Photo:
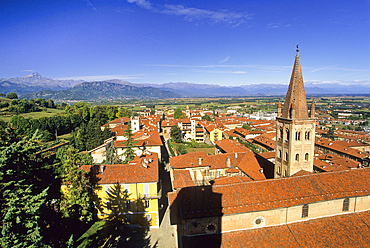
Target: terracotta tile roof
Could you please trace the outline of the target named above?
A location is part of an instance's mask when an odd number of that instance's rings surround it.
[[[195,185],[191,178],[190,171],[188,170],[174,170],[174,176],[175,180],[171,183],[173,183],[173,188],[175,189],[179,189],[181,188],[195,186]]]
[[[365,219],[367,222],[370,216],[370,212],[368,211],[363,213],[359,213],[347,214],[311,220],[297,223],[288,224],[289,228],[294,235],[295,238],[301,247],[370,247],[370,227],[365,223]]]
[[[257,159],[254,153],[250,151],[241,153],[228,153],[213,155],[208,155],[203,151],[201,152],[187,153],[187,154],[170,158],[170,166],[175,169],[179,169],[199,167],[207,167],[210,169],[217,169],[238,168],[255,180],[261,180],[266,179],[263,173],[259,172],[261,168]],[[199,158],[203,159],[202,160],[202,166],[199,165]],[[230,163],[228,167],[228,159]]]
[[[268,160],[269,159],[275,158],[275,151],[271,151],[269,152],[265,152],[259,153],[260,156]]]
[[[253,181],[252,179],[248,177],[245,177],[237,175],[235,176],[226,176],[217,178],[213,180],[214,182],[213,186],[226,185],[231,184],[235,184],[240,183]]]
[[[228,247],[283,247],[349,247],[369,247],[370,233],[369,223],[368,225],[370,215],[370,211],[347,214],[316,219],[284,225],[223,233],[219,237],[218,234],[194,236],[185,238],[184,247],[200,247],[196,244],[200,242],[205,242],[213,240],[218,240],[217,247],[225,248]]]
[[[249,182],[231,185],[192,187],[181,189],[178,193],[178,200],[182,213],[182,218],[187,219],[196,218],[223,214],[223,215],[255,211],[259,211],[287,207],[309,203],[339,199],[346,197],[363,196],[370,195],[370,179],[370,168],[364,168],[346,171],[322,173],[315,173],[311,175],[284,178]]]
[[[216,147],[220,148],[221,149],[225,152],[227,153],[244,152],[250,151],[251,150],[242,145],[238,142],[233,140],[227,139],[222,139],[224,140],[215,141]]]
[[[314,166],[319,168],[322,170],[327,172],[334,171],[348,170],[354,168],[358,168],[359,162],[356,161],[351,159],[342,157],[334,154],[324,154],[323,152],[319,150],[315,150],[315,153]]]
[[[241,171],[237,168],[228,168],[227,170],[226,168],[226,173],[238,173]]]
[[[123,117],[119,118],[109,122],[109,123],[106,124],[110,125],[108,124],[113,124],[126,123],[130,121],[130,118],[128,117]]]
[[[135,157],[135,159],[127,164],[122,164],[102,165],[105,166],[103,173],[101,173],[99,165],[84,165],[79,168],[86,171],[90,171],[95,174],[98,180],[98,184],[104,184],[125,183],[135,183],[154,182],[158,182],[159,178],[158,171],[158,154],[152,152],[151,155],[144,155],[140,157]],[[143,161],[151,159],[153,161],[148,164],[148,169],[143,166]]]
[[[133,141],[133,146],[144,146],[142,145],[149,146],[159,146],[163,145],[159,134],[158,131],[152,129],[148,130],[141,130],[135,133],[134,132]],[[114,144],[116,148],[125,147],[125,141],[119,140],[114,142]]]
[[[310,175],[314,173],[304,170],[300,170],[291,176],[294,176],[292,177],[297,176],[301,176]]]
[[[343,146],[334,141],[324,138],[320,138],[322,139],[317,139],[315,142],[315,146],[322,147],[344,154],[346,154],[356,158],[362,159],[368,157],[370,155],[352,148]]]
[[[125,129],[126,131],[127,129],[127,125],[121,124],[120,124],[112,128],[111,129],[111,133],[112,131],[115,135],[116,136],[124,136]]]
[[[271,133],[265,133],[265,134],[252,138],[253,141],[264,145],[265,146],[269,147],[270,149],[275,150],[275,145],[276,143],[273,139],[272,141],[272,137],[275,137],[275,134]]]

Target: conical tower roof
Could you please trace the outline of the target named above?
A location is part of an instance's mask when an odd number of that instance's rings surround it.
[[[286,97],[282,114],[282,118],[291,119],[308,119],[308,111],[306,97],[303,80],[300,62],[299,57],[299,50],[297,45],[297,52],[293,69],[288,90]]]

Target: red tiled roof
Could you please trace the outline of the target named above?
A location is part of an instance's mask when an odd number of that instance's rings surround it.
[[[98,184],[130,183],[158,182],[159,178],[158,171],[158,154],[152,152],[151,155],[144,155],[140,157],[135,157],[135,159],[127,164],[119,164],[105,165],[104,164],[105,168],[102,174],[99,165],[84,165],[79,168],[86,171],[90,171],[95,174],[98,180]],[[152,162],[148,164],[148,169],[143,166],[144,159],[152,159]]]
[[[347,154],[353,157],[359,158],[361,159],[369,156],[370,155],[352,148],[343,146],[343,145],[338,144],[338,143],[325,138],[320,138],[322,139],[317,139],[315,142],[315,146],[323,147],[340,153]]]
[[[126,123],[130,121],[130,118],[126,117],[123,117],[119,118],[109,122],[108,125],[111,124],[113,124]]]
[[[201,152],[187,153],[187,154],[170,158],[170,165],[175,169],[179,169],[199,167],[209,167],[209,169],[218,169],[235,168],[237,167],[249,176],[255,180],[261,180],[266,179],[263,173],[259,172],[261,168],[257,159],[254,153],[250,151],[246,152],[238,153],[228,153],[213,155],[208,155],[203,151]],[[202,158],[202,166],[199,165],[199,158]],[[227,164],[228,158],[230,161],[230,165]]]
[[[226,176],[217,178],[213,180],[214,182],[213,186],[226,185],[231,184],[235,184],[240,183],[253,181],[252,179],[248,177],[245,177],[237,175],[235,176]]]
[[[149,130],[141,130],[135,133],[134,132],[133,141],[133,146],[144,146],[142,145],[149,146],[160,146],[162,145],[162,141],[159,134],[157,130],[151,130],[147,129]],[[116,148],[121,147],[125,147],[125,141],[119,140],[114,142],[114,145]]]
[[[277,226],[260,228],[229,232],[218,234],[203,235],[184,237],[183,242],[183,247],[210,247],[210,243],[215,245],[211,247],[218,247],[222,248],[231,247],[239,248],[244,247],[275,247],[280,248],[293,247],[291,248],[300,247],[369,247],[370,233],[369,223],[370,217],[370,210],[364,212],[347,214],[310,220],[306,221]]]
[[[195,186],[195,185],[191,178],[189,170],[174,170],[174,176],[175,180],[173,181],[173,185],[174,189],[177,189],[187,187]]]
[[[210,186],[183,188],[178,193],[178,200],[182,214],[184,219],[230,214],[266,210],[305,204],[315,202],[339,199],[346,197],[363,196],[370,195],[370,168],[358,169],[338,172],[318,173],[310,175],[249,182],[232,185]]]
[[[216,147],[218,147],[220,148],[227,153],[244,152],[250,151],[251,150],[242,145],[238,142],[233,140],[227,139],[222,139],[224,140],[215,141]]]

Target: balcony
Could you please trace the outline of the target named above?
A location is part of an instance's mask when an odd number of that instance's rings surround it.
[[[162,193],[162,189],[160,189],[160,191],[156,194],[140,194],[139,192],[139,199],[161,199]]]

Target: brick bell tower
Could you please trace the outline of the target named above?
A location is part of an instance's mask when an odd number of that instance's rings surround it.
[[[315,106],[312,102],[310,114],[309,116],[308,110],[304,86],[299,56],[299,50],[297,45],[297,52],[288,90],[282,112],[280,101],[278,105],[278,115],[276,119],[276,141],[274,178],[287,177],[292,175],[301,170],[305,170],[311,172],[313,171],[314,147],[315,135]]]

